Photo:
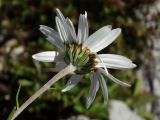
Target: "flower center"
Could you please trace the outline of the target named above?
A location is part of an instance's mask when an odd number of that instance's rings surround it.
[[[66,44],[65,51],[65,57],[64,59],[67,64],[68,64],[72,63],[75,67],[76,65],[77,71],[76,69],[75,73],[80,74],[86,74],[95,70],[95,67],[98,62],[96,60],[96,56],[93,54],[91,54],[89,49],[85,47],[86,48],[82,48],[82,46],[80,45],[78,45],[74,43],[70,44]]]

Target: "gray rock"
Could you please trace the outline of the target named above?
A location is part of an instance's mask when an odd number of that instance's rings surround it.
[[[145,119],[139,116],[133,111],[129,109],[129,108],[124,102],[116,100],[112,100],[110,104],[109,113],[109,120],[145,120]]]
[[[97,120],[95,119],[91,119],[88,117],[84,115],[80,115],[76,116],[72,116],[69,118],[65,120]]]

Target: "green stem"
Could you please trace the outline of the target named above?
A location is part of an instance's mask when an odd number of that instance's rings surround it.
[[[58,73],[53,77],[43,86],[37,91],[23,104],[22,103],[22,107],[21,105],[19,109],[17,109],[17,110],[14,114],[11,120],[14,120],[22,111],[23,113],[23,110],[27,107],[35,100],[46,91],[49,89],[50,89],[51,86],[60,79],[70,73],[74,72],[76,69],[73,65],[70,64],[70,65],[65,68]]]
[[[21,85],[20,83],[16,96],[16,109],[19,109],[19,101],[18,98],[19,100],[19,95],[21,87]]]

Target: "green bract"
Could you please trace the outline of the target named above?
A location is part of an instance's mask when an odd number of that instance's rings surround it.
[[[95,67],[98,62],[97,62],[95,58],[97,57],[95,55],[90,53],[90,51],[87,47],[83,48],[82,47],[82,46],[75,43],[71,43],[73,44],[66,44],[65,51],[65,55],[64,59],[67,64],[68,64],[72,63],[75,67],[76,65],[77,70],[74,72],[77,74],[84,74],[89,73],[95,70],[96,69]]]

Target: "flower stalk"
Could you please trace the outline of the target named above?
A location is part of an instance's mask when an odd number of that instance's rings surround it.
[[[19,107],[14,114],[11,120],[13,120],[26,108],[35,100],[46,91],[56,82],[63,77],[75,71],[76,69],[76,67],[75,67],[71,64],[69,65],[58,73],[53,77],[43,86],[36,92],[23,104],[21,104],[23,105]]]

